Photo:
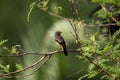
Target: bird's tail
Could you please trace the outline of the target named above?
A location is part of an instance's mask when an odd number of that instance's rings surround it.
[[[66,47],[66,44],[63,48],[64,52],[64,55],[67,56],[68,55]]]

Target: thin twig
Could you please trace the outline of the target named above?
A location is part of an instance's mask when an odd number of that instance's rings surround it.
[[[109,26],[107,27],[117,25],[117,23],[110,23],[106,24],[84,24],[84,26],[89,27],[102,27]]]

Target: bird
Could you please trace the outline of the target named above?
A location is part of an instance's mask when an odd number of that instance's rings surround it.
[[[55,40],[62,48],[64,52],[64,55],[67,56],[68,55],[66,47],[66,44],[64,39],[61,35],[62,32],[60,31],[56,31],[55,34]]]

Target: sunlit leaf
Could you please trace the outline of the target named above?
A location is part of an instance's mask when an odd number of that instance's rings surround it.
[[[23,68],[20,64],[16,63],[16,67],[18,70],[22,70]]]

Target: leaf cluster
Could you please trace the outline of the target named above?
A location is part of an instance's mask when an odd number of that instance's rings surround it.
[[[119,69],[120,65],[120,40],[118,36],[120,35],[120,30],[119,30],[115,32],[114,35],[111,36],[106,42],[101,40],[98,38],[100,33],[98,32],[97,32],[94,34],[88,39],[83,41],[81,39],[81,44],[82,48],[81,46],[82,49],[80,53],[83,55],[76,56],[80,59],[82,58],[83,59],[87,60],[87,61],[89,60],[90,64],[88,66],[88,70],[87,68],[88,73],[80,77],[79,80],[81,80],[85,78],[90,79],[88,78],[93,78],[98,75],[102,76],[101,77],[101,79],[112,80],[113,78],[114,77],[114,78],[118,78],[119,80],[120,71],[120,67]],[[106,72],[113,76],[113,77],[111,77],[107,74],[106,73]],[[86,59],[86,56],[90,58],[88,60],[88,58]]]
[[[4,40],[0,41],[0,50],[1,52],[0,57],[4,57],[2,55],[7,55],[5,56],[9,55],[8,56],[12,55],[16,55],[20,53],[20,51],[18,49],[22,46],[18,45],[13,46],[10,48],[6,47],[5,44],[9,41],[7,40]],[[9,73],[10,71],[10,66],[12,65],[8,64],[6,65],[0,64],[0,72],[5,73]],[[17,62],[15,66],[17,70],[21,70],[22,68],[23,67],[19,64]],[[2,53],[3,53],[4,54],[2,54]],[[7,56],[7,58],[8,58],[8,57]]]

